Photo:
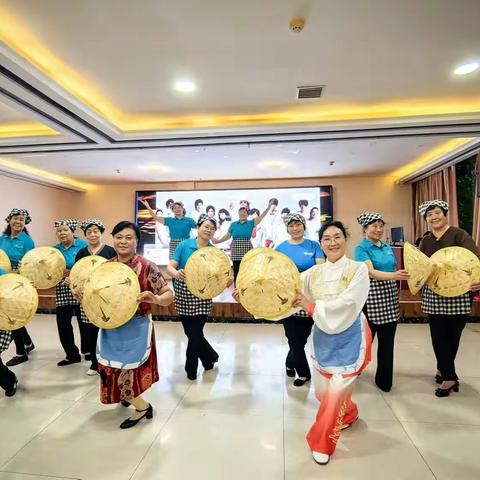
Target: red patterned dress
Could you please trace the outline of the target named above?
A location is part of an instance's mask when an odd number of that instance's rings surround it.
[[[151,304],[143,302],[139,304],[137,312],[130,322],[139,320],[148,323],[150,335],[147,352],[150,352],[147,359],[135,368],[116,368],[102,364],[101,337],[97,349],[97,355],[99,359],[98,371],[101,379],[100,394],[101,402],[105,404],[118,403],[123,400],[127,401],[140,395],[158,381],[159,377],[158,371],[154,329],[150,318]],[[166,281],[154,263],[136,254],[127,264],[138,275],[141,291],[150,291],[156,295],[166,286]],[[109,261],[118,261],[117,256]],[[100,335],[108,332],[102,329]],[[123,326],[115,330],[119,331]]]

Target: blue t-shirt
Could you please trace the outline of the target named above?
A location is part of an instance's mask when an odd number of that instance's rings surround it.
[[[165,217],[164,220],[164,225],[168,227],[171,240],[172,239],[188,239],[190,236],[191,229],[196,228],[196,223],[192,218],[188,217],[177,218],[175,217]]]
[[[75,237],[73,244],[69,248],[65,248],[61,243],[59,243],[53,246],[61,252],[65,259],[67,269],[71,269],[74,265],[76,256],[79,250],[83,248],[88,246],[88,243],[84,240]]]
[[[355,260],[363,262],[370,260],[372,263],[375,270],[386,272],[396,272],[397,261],[392,249],[390,246],[383,242],[378,246],[365,238],[362,242],[355,247]]]
[[[229,232],[233,238],[246,238],[250,239],[255,226],[254,220],[247,220],[242,223],[239,221],[232,222],[228,230],[228,234]]]
[[[292,244],[287,241],[285,241],[276,247],[276,250],[284,254],[290,258],[298,268],[299,272],[302,272],[307,270],[315,265],[317,259],[324,259],[325,257],[320,247],[319,243],[305,238],[302,244]]]
[[[177,270],[184,269],[187,262],[190,257],[193,253],[199,249],[196,238],[188,239],[181,242],[176,248],[172,256],[172,260],[175,260],[177,263]],[[210,242],[207,246],[213,246]]]
[[[27,252],[35,247],[35,245],[31,237],[26,233],[23,230],[19,235],[13,238],[6,234],[1,235],[0,240],[0,249],[4,250],[10,260],[12,267],[16,267],[23,257]]]

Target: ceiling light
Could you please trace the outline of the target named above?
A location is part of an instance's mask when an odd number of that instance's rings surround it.
[[[459,75],[465,75],[473,72],[477,70],[480,66],[480,64],[476,62],[470,62],[472,63],[467,63],[459,66],[454,70],[454,74]]]
[[[152,164],[150,165],[146,165],[140,166],[141,169],[148,172],[163,172],[161,173],[169,172],[171,169],[169,167],[162,165],[156,164]]]
[[[176,81],[174,85],[174,89],[179,92],[186,93],[190,93],[196,91],[197,87],[193,82],[187,80],[183,80],[181,81]]]
[[[278,160],[267,160],[269,161],[264,161],[260,162],[257,164],[260,168],[271,169],[283,169],[287,168],[291,166],[291,163],[286,161]]]

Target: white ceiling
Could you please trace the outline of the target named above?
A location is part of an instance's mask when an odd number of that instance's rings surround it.
[[[363,139],[353,141],[262,145],[256,144],[248,145],[214,147],[149,149],[141,150],[125,150],[86,152],[61,152],[44,154],[14,155],[18,161],[85,182],[110,183],[209,180],[253,178],[273,178],[380,174],[394,170],[444,142],[444,138],[435,137],[431,138],[408,138],[369,140]],[[286,169],[273,168],[269,169],[262,168],[257,164],[265,161],[279,161],[291,163]],[[144,167],[159,166],[167,167],[170,171],[147,171]],[[333,161],[335,165],[328,165]]]
[[[480,0],[341,0],[244,0],[235,2],[222,0],[101,0],[64,1],[60,0],[2,0],[1,4],[48,49],[123,112],[131,114],[159,114],[246,113],[271,112],[300,105],[295,99],[295,90],[298,85],[326,84],[324,98],[306,102],[307,106],[351,103],[370,103],[410,99],[436,99],[480,97],[480,73],[467,77],[454,77],[451,73],[454,66],[467,59],[480,56],[478,20],[480,16]],[[173,93],[171,87],[173,80],[180,77],[190,77],[199,84],[198,94],[186,96]],[[298,35],[288,30],[289,19],[298,14],[306,17],[306,28]]]

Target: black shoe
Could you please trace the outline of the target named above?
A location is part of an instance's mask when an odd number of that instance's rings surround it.
[[[15,366],[25,362],[29,360],[27,355],[25,354],[23,355],[16,355],[11,359],[7,362],[6,361],[6,366],[10,367],[11,366]]]
[[[81,361],[81,357],[76,357],[78,358],[71,359],[67,358],[57,363],[57,366],[66,366],[71,364],[80,363]]]
[[[187,372],[187,378],[192,381],[197,379],[197,373],[191,372]]]
[[[298,378],[294,380],[293,385],[297,387],[303,386],[306,383],[310,381],[311,377],[307,377],[305,378]]]
[[[205,371],[211,370],[215,367],[215,363],[217,363],[219,358],[218,356],[217,359],[210,363],[207,363],[203,364]]]
[[[435,377],[435,382],[438,384],[442,384],[443,382],[443,377],[440,375],[436,374]]]
[[[126,401],[127,400],[123,400],[119,403],[121,403],[121,405],[127,408],[128,407],[131,405],[130,402]]]
[[[35,348],[35,344],[34,346],[33,341],[31,344],[27,345],[25,345],[25,350],[27,354],[34,350]]]
[[[438,397],[445,397],[449,396],[449,395],[452,390],[455,392],[459,392],[459,382],[457,381],[450,387],[445,389],[440,387],[435,390],[435,395]]]
[[[11,389],[7,390],[5,390],[5,396],[10,397],[14,396],[16,394],[18,381],[17,377],[15,375],[14,383],[13,387]]]
[[[286,375],[289,377],[295,377],[295,369],[293,369],[286,367]]]
[[[139,419],[133,420],[129,418],[125,420],[120,424],[120,428],[123,429],[131,428],[131,427],[135,426],[138,422],[144,418],[148,419],[152,419],[153,417],[153,409],[151,405],[150,403],[147,409],[142,411],[136,410],[136,412],[140,413],[144,412],[144,416],[143,414]]]

